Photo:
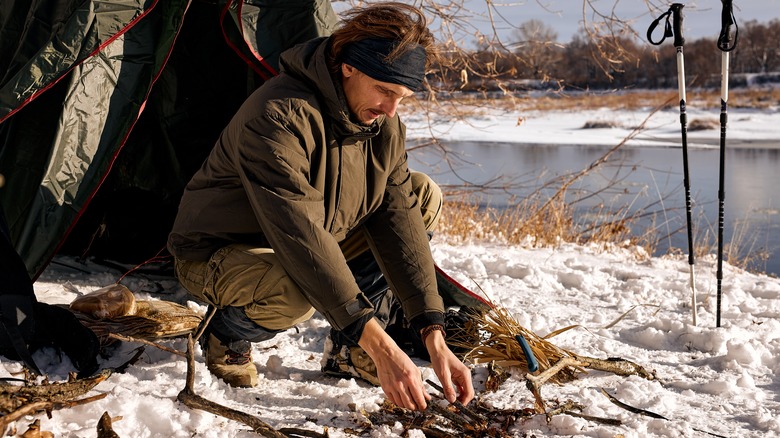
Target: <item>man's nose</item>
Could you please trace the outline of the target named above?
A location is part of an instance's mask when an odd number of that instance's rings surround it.
[[[388,99],[382,103],[382,110],[388,118],[394,117],[401,99]]]

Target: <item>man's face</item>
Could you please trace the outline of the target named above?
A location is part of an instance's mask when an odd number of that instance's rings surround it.
[[[378,81],[365,74],[348,64],[342,64],[342,83],[348,106],[352,114],[361,124],[369,125],[382,115],[393,117],[401,100],[414,94],[410,89],[402,85]]]

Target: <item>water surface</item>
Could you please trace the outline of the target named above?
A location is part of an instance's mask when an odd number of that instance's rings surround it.
[[[531,145],[508,143],[459,141],[443,143],[451,153],[446,160],[441,152],[430,147],[410,153],[410,167],[430,174],[439,184],[458,186],[466,181],[473,185],[507,186],[508,190],[481,192],[481,203],[499,209],[511,205],[513,196],[522,197],[554,178],[579,172],[610,152],[610,147],[586,146]],[[682,148],[632,147],[621,148],[610,155],[607,162],[590,171],[568,191],[568,200],[591,194],[586,201],[580,202],[582,212],[599,203],[609,206],[632,205],[634,209],[655,205],[649,209],[659,212],[654,221],[662,224],[659,235],[673,234],[659,243],[659,252],[666,252],[670,245],[687,254],[687,241]],[[772,252],[769,260],[751,268],[780,276],[780,142],[777,148],[726,148],[724,164],[724,242],[729,243],[736,232],[743,247],[752,247]],[[720,148],[689,149],[688,154],[694,236],[716,243],[719,222]]]

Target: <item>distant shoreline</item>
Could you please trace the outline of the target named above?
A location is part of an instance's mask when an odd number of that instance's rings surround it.
[[[755,139],[729,138],[727,133],[726,142],[726,148],[745,149],[764,149],[775,150],[780,149],[780,139]],[[692,148],[700,147],[703,145],[709,148],[720,148],[720,137],[696,137],[688,134],[688,146]],[[681,138],[665,137],[659,137],[647,138],[639,137],[636,139],[645,142],[660,142],[674,144],[672,147],[681,147]],[[634,147],[642,145],[630,145]]]
[[[417,113],[405,120],[408,139],[424,141],[431,138],[446,142],[465,141],[544,146],[570,146],[583,145],[612,147],[628,139],[627,147],[681,147],[681,129],[679,119],[679,111],[671,109],[650,113],[640,110],[615,110],[604,108],[572,110],[540,110],[528,111],[481,107],[473,110],[464,106],[460,115],[432,112],[425,114]],[[776,109],[749,109],[739,108],[731,112],[726,134],[726,148],[732,149],[780,150],[780,112]],[[720,130],[717,118],[697,109],[688,111],[688,119],[697,122],[706,122],[707,129],[691,129],[690,123],[687,132],[688,148],[720,148]]]

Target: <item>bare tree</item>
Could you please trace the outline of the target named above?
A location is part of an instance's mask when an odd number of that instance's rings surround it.
[[[522,76],[545,81],[550,79],[553,68],[559,59],[561,51],[564,46],[557,42],[558,34],[554,29],[540,20],[533,19],[522,23],[519,28],[514,30],[512,36],[513,41],[509,44],[524,68],[518,73]]]
[[[765,73],[773,71],[780,67],[780,49],[777,45],[776,36],[780,30],[780,20],[774,19],[765,25],[754,20],[749,21],[740,26],[740,34],[739,67],[740,72],[752,72]]]

